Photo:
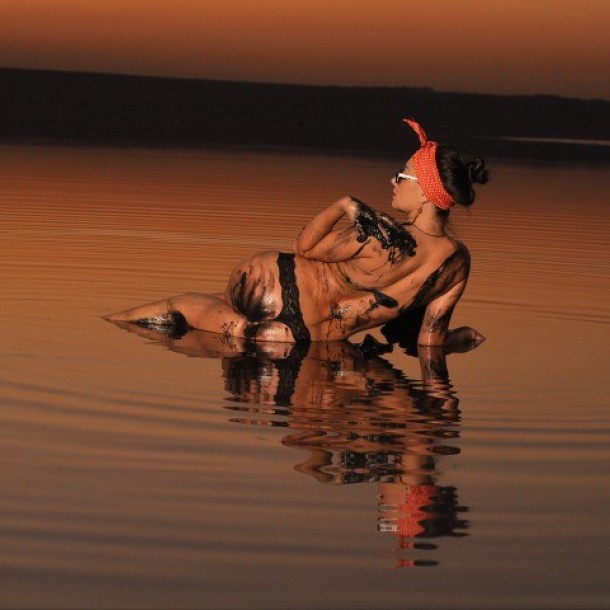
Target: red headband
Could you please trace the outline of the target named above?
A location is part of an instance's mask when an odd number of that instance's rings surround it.
[[[429,140],[421,126],[415,121],[408,119],[402,119],[415,131],[419,138],[420,142],[420,148],[412,155],[416,176],[423,192],[428,200],[441,209],[448,210],[454,203],[452,198],[447,192],[443,186],[438,170],[436,159],[437,142]]]

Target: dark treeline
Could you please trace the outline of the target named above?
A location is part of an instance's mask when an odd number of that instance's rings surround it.
[[[557,138],[593,140],[610,140],[610,101],[585,100],[546,96],[509,96],[439,92],[429,89],[398,87],[331,87],[265,84],[28,70],[0,69],[0,139],[28,139],[91,143],[188,146],[233,145],[311,148],[373,154],[404,155],[416,146],[416,137],[400,120],[404,116],[412,116],[422,123],[431,138],[454,143],[469,152],[499,156],[561,160],[610,161],[610,147],[515,140],[503,138]]]

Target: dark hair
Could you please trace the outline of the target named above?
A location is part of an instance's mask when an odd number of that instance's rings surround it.
[[[475,194],[473,183],[485,184],[488,180],[488,171],[485,164],[485,160],[481,157],[467,158],[451,145],[439,144],[436,153],[436,161],[443,186],[456,203],[469,207],[474,202]]]

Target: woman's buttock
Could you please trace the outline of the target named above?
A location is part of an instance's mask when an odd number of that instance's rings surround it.
[[[300,304],[299,291],[296,280],[294,255],[275,251],[265,251],[255,254],[238,265],[231,274],[225,297],[229,304],[249,321],[248,333],[257,336],[264,332],[264,322],[273,321],[290,330],[294,342],[307,342],[311,340],[310,332],[304,322]],[[273,334],[278,332],[277,324],[269,332]]]
[[[230,275],[225,297],[235,310],[252,322],[274,319],[280,312],[282,307],[281,286],[279,281],[278,258],[279,253],[275,251],[264,251],[253,255],[239,264]]]

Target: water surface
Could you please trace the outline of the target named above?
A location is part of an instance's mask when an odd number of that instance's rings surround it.
[[[352,194],[388,212],[389,178],[396,169],[386,160],[285,152],[230,150],[191,151],[7,145],[0,147],[0,240],[3,329],[0,345],[0,489],[0,606],[54,608],[458,608],[607,607],[609,414],[607,405],[610,320],[607,291],[609,275],[608,172],[599,168],[493,163],[493,178],[471,210],[454,210],[454,230],[471,247],[473,276],[451,324],[476,326],[489,339],[475,351],[447,356],[449,379],[432,385],[423,382],[418,360],[397,347],[390,353],[367,358],[351,345],[315,346],[307,352],[274,346],[254,351],[241,344],[221,345],[213,335],[195,332],[178,339],[142,331],[129,332],[100,320],[102,314],[188,290],[220,292],[234,263],[258,248],[289,249],[294,236],[315,212],[342,195]]]

